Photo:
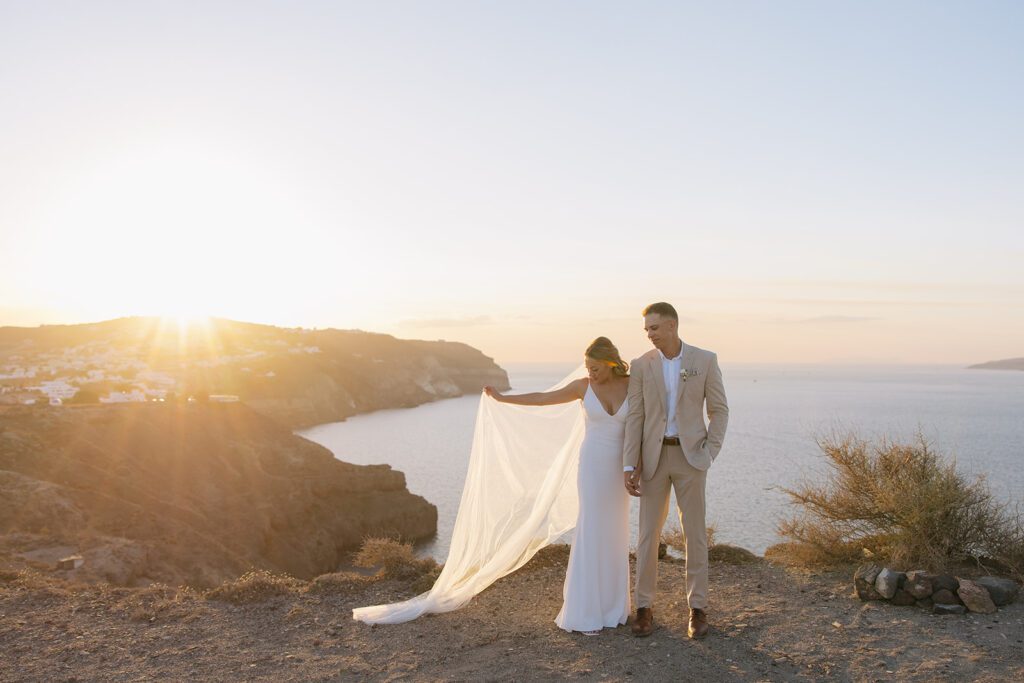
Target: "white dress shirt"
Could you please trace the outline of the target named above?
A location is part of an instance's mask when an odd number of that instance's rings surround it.
[[[679,437],[678,427],[676,423],[677,399],[681,368],[681,359],[683,351],[681,343],[679,353],[673,358],[669,359],[659,349],[657,353],[661,356],[663,376],[667,394],[666,399],[666,408],[667,420],[665,436],[670,437]]]
[[[681,369],[681,359],[683,351],[683,345],[681,344],[679,352],[673,359],[667,358],[659,349],[658,352],[661,357],[663,377],[666,390],[666,400],[667,420],[665,436],[678,437],[678,427],[676,422],[677,394]],[[634,466],[628,465],[623,468],[624,472],[635,472]]]

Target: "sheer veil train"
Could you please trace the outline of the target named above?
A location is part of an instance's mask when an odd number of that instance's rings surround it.
[[[584,418],[579,402],[540,407],[527,407],[501,403],[481,395],[465,483],[447,560],[432,590],[402,602],[353,609],[353,618],[368,623],[402,623],[426,613],[439,613],[459,609],[495,581],[524,565],[536,552],[574,528],[578,511],[576,479],[580,447],[584,436]],[[582,364],[551,389],[559,388],[587,374]]]

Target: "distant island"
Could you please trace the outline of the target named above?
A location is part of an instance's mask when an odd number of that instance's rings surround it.
[[[981,369],[1004,370],[1013,370],[1024,371],[1024,358],[1012,358],[1007,359],[992,361],[968,366],[968,369]]]
[[[398,339],[389,335],[353,330],[286,328],[213,318],[203,322],[183,323],[161,318],[130,317],[89,324],[29,327],[0,327],[0,405],[50,405],[161,402],[240,402],[294,430],[380,409],[406,407],[477,392],[486,384],[508,389],[508,374],[481,351],[459,342]]]

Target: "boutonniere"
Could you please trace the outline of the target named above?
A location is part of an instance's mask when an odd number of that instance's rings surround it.
[[[688,378],[695,377],[699,375],[699,371],[695,369],[682,369],[679,374],[682,381],[685,382]]]

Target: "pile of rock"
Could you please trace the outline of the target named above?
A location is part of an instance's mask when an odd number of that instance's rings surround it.
[[[854,575],[854,583],[858,597],[863,601],[882,600],[901,606],[917,606],[939,614],[962,614],[968,611],[979,613],[994,613],[998,607],[1009,604],[1015,600],[1019,591],[1019,585],[1013,580],[989,576],[969,580],[948,575],[934,574],[921,570],[902,572],[872,564],[859,566]]]

